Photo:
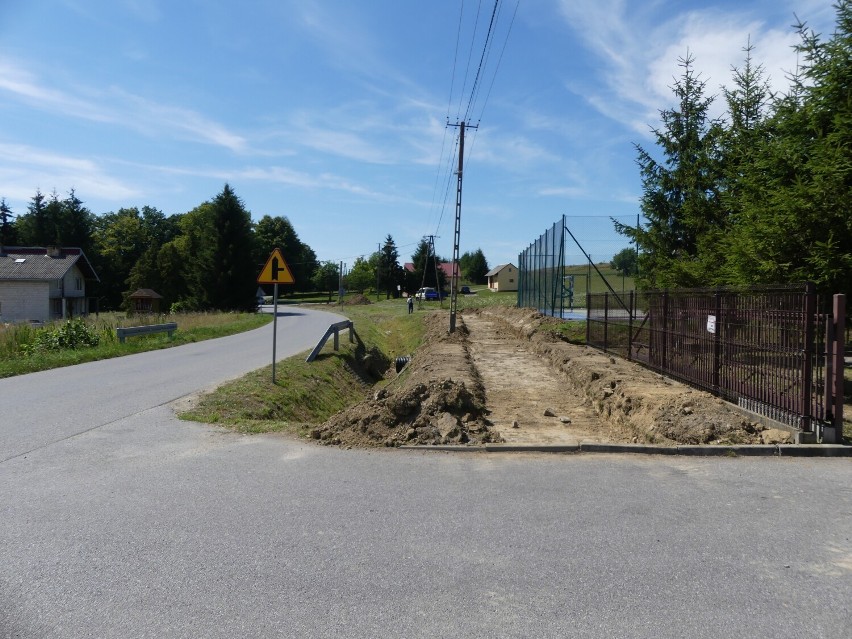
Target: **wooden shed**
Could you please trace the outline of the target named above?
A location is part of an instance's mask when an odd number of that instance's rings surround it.
[[[160,313],[160,307],[163,297],[151,289],[147,289],[143,288],[136,291],[128,297],[130,304],[130,312],[135,313]]]

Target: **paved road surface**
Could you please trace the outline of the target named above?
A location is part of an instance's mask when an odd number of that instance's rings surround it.
[[[26,379],[38,381],[49,396],[30,405],[32,436],[2,420],[3,443],[17,451],[0,464],[0,637],[78,638],[199,637],[844,637],[852,635],[852,465],[848,459],[691,458],[573,455],[502,455],[338,450],[277,436],[242,436],[174,419],[166,400],[187,391],[163,382],[162,399],[113,407],[98,392],[95,411],[77,405],[52,429],[41,426],[38,414],[56,421],[68,378],[97,376],[98,364],[55,377],[40,375],[0,382],[3,411],[21,416],[32,399]],[[220,358],[216,342],[208,342],[209,352],[191,355],[200,387],[211,383],[209,358]],[[104,361],[104,384],[125,385],[122,370]],[[251,347],[223,339],[224,360],[235,360]],[[140,395],[151,382],[131,367]],[[164,374],[172,364],[150,363]]]
[[[218,340],[209,340],[183,346],[0,380],[0,461],[135,414],[142,410],[169,402],[198,390],[216,385],[270,364],[272,357],[272,324],[261,329]],[[312,348],[330,324],[340,320],[341,316],[315,310],[279,307],[276,356],[279,360]]]

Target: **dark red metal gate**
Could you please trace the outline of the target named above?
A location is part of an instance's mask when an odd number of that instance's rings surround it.
[[[591,345],[620,355],[715,394],[754,412],[808,432],[813,431],[813,422],[839,424],[836,415],[842,412],[843,303],[836,300],[833,314],[818,314],[819,303],[813,283],[755,288],[745,290],[719,289],[687,289],[631,293],[624,302],[626,309],[610,294],[588,295],[587,342]],[[840,397],[836,396],[840,374]]]

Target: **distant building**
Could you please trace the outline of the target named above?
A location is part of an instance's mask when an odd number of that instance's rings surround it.
[[[518,270],[512,263],[497,266],[486,273],[488,287],[492,292],[505,291],[518,291]]]
[[[436,265],[444,274],[446,277],[447,286],[452,286],[453,280],[453,263],[441,262]],[[412,273],[416,270],[414,264],[410,262],[406,262],[402,267],[408,272]],[[461,271],[460,267],[457,267],[457,272],[455,282],[457,289],[461,279]]]
[[[163,297],[151,289],[147,289],[143,288],[136,291],[128,296],[130,312],[135,313],[159,313],[161,304]]]
[[[0,247],[0,317],[0,321],[7,322],[37,321],[42,322],[87,315],[90,309],[89,300],[86,295],[88,282],[99,282],[98,277],[88,259],[80,248],[39,247]]]

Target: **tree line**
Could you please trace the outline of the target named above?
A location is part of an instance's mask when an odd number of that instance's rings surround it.
[[[0,245],[81,247],[91,262],[101,281],[93,285],[90,295],[98,299],[99,310],[128,309],[128,296],[140,288],[152,289],[164,297],[163,308],[179,311],[216,309],[225,310],[250,310],[256,306],[257,276],[274,248],[281,250],[293,275],[296,285],[283,285],[282,292],[328,290],[330,299],[341,283],[338,263],[320,261],[312,248],[302,241],[286,216],[264,216],[255,223],[242,201],[227,183],[219,194],[188,212],[169,216],[151,206],[124,208],[97,216],[87,209],[72,189],[66,198],[36,192],[23,214],[15,216],[4,199],[0,199]],[[441,270],[436,282],[434,263],[442,258],[429,253],[428,244],[422,241],[413,257],[415,272],[406,271],[399,263],[399,254],[392,236],[388,235],[382,248],[367,259],[360,258],[344,279],[344,286],[362,292],[369,288],[396,296],[400,290],[413,292],[421,286],[446,286]],[[484,281],[487,263],[480,249],[462,258],[472,282]]]
[[[661,111],[661,125],[653,131],[660,158],[636,144],[642,183],[641,209],[646,221],[637,228],[614,222],[616,229],[639,245],[638,284],[645,288],[770,284],[813,281],[823,293],[852,292],[852,16],[852,0],[836,2],[836,28],[827,39],[798,23],[800,67],[789,76],[790,88],[782,94],[771,93],[763,66],[754,63],[752,43],[746,43],[743,66],[733,68],[733,89],[723,89],[726,111],[723,117],[711,120],[709,113],[716,96],[709,96],[690,53],[678,61],[683,72],[672,87],[678,106]]]
[[[427,240],[420,240],[411,258],[412,270],[408,270],[400,262],[400,254],[393,237],[389,233],[379,250],[366,257],[359,257],[343,278],[344,284],[349,290],[363,293],[370,289],[380,292],[387,298],[396,297],[401,293],[414,294],[420,287],[430,287],[447,291],[449,287],[447,275],[438,265],[451,261],[439,256]],[[474,284],[484,284],[489,267],[481,247],[474,251],[461,254],[459,261],[459,273],[462,280]],[[316,275],[315,282],[318,289],[331,291],[336,289],[340,280],[338,266],[327,262]]]

